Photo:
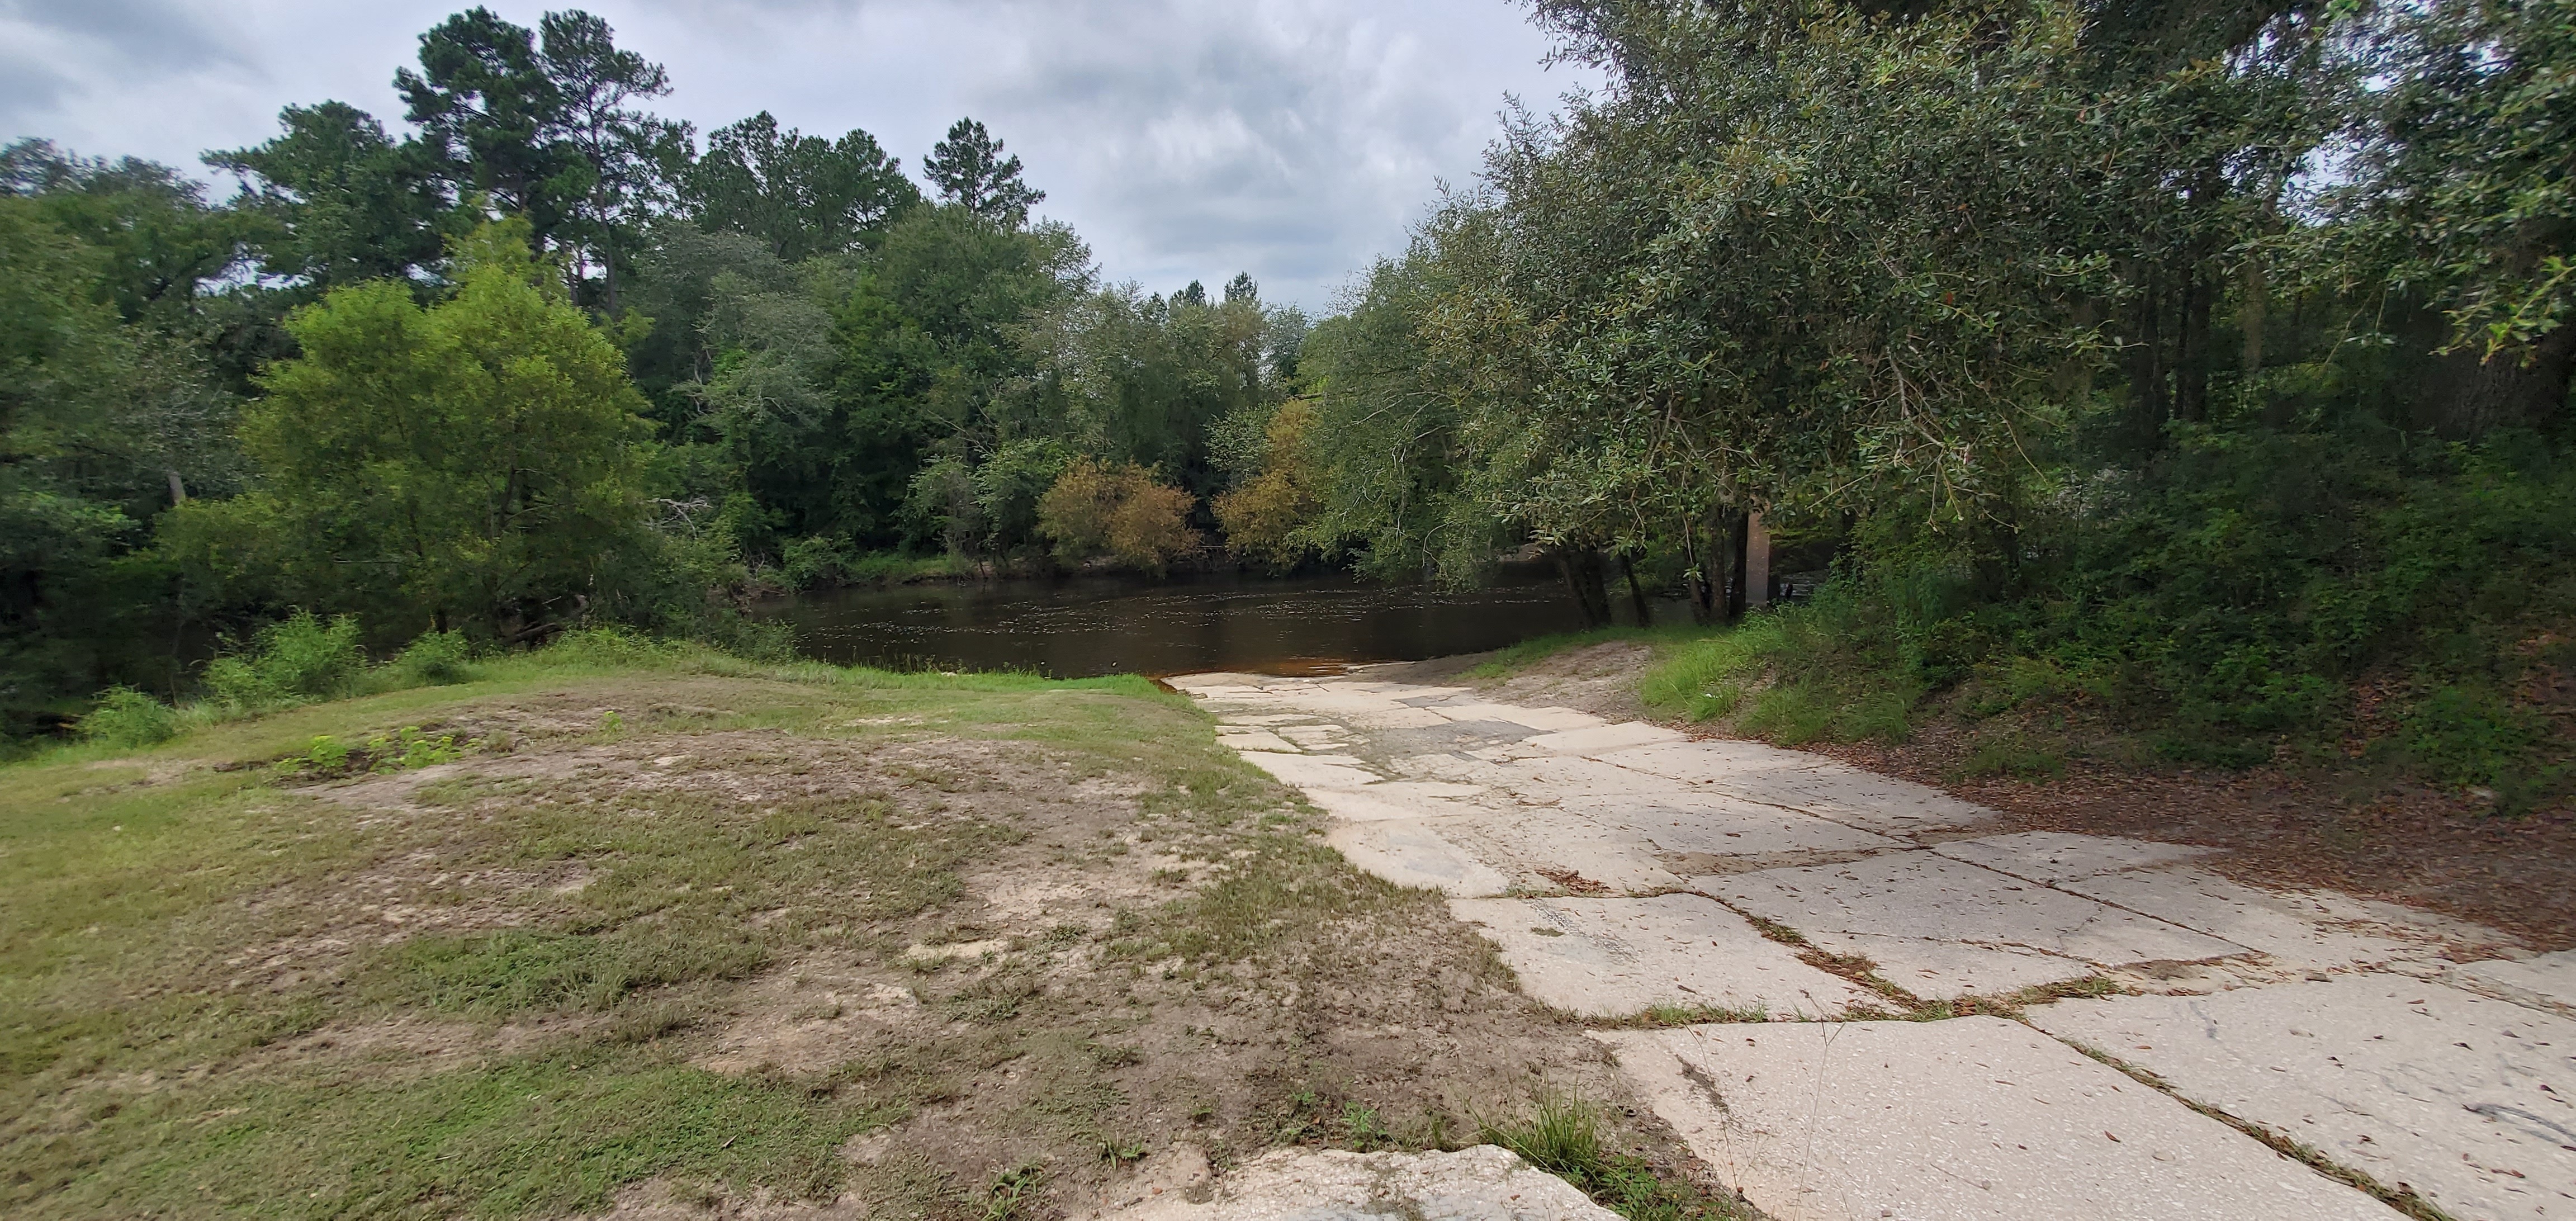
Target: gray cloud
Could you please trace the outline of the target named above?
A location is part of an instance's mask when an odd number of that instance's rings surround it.
[[[1399,5],[1343,0],[614,0],[498,0],[503,16],[531,24],[543,9],[582,4],[617,26],[621,42],[669,65],[678,88],[663,109],[708,129],[765,108],[806,131],[869,130],[914,168],[953,119],[971,113],[1003,137],[1050,199],[1040,210],[1081,230],[1108,276],[1161,290],[1250,270],[1270,298],[1324,307],[1340,278],[1400,244],[1442,180],[1471,180],[1506,91],[1544,99],[1582,82],[1573,72],[1541,72],[1542,41],[1508,0],[1421,0]],[[337,97],[395,119],[389,76],[413,54],[415,35],[469,0],[351,4],[338,0],[0,0],[0,139],[42,134],[94,154],[138,154],[185,166],[203,149],[251,144],[272,132],[278,106]]]

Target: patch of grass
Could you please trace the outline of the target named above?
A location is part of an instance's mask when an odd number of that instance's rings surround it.
[[[1479,1122],[1479,1140],[1507,1148],[1535,1167],[1564,1179],[1600,1204],[1633,1221],[1683,1221],[1692,1217],[1749,1221],[1755,1214],[1736,1201],[1713,1197],[1689,1185],[1661,1178],[1647,1161],[1614,1149],[1607,1140],[1600,1111],[1568,1091],[1548,1090],[1540,1093],[1531,1112],[1519,1116]]]
[[[1853,628],[1842,606],[1827,601],[1773,608],[1753,614],[1732,628],[1674,637],[1662,660],[1642,675],[1639,694],[1651,710],[1696,721],[1727,721],[1741,731],[1790,746],[1820,739],[1903,741],[1926,688],[1902,666],[1849,648],[1842,635]]]
[[[1035,985],[992,980],[953,999],[987,1019],[914,1068],[726,1075],[687,1066],[731,988],[786,956],[866,954],[960,894],[959,865],[1026,834],[947,805],[986,780],[933,762],[901,797],[856,796],[805,780],[815,758],[859,739],[935,739],[972,760],[977,742],[1163,785],[1147,799],[1165,813],[1210,825],[1277,808],[1276,789],[1216,748],[1205,716],[1143,680],[914,675],[747,661],[702,649],[589,632],[537,653],[469,662],[465,681],[239,714],[173,709],[176,735],[116,733],[0,767],[0,1166],[0,1214],[32,1217],[256,1212],[282,1216],[514,1216],[588,1211],[643,1177],[828,1197],[842,1188],[841,1140],[956,1092],[1029,1013]],[[714,762],[768,788],[752,802],[706,784],[664,785],[530,763],[553,751],[569,761],[610,714],[637,733],[783,733],[776,755]],[[399,808],[341,803],[332,784],[387,765],[426,764],[478,731],[497,776],[447,776]],[[503,1021],[535,1032],[529,1054],[502,1055],[490,1030]],[[346,1041],[350,1032],[396,1031],[395,1045]],[[1220,932],[1226,946],[1259,943],[1257,927]],[[1063,1058],[1085,1074],[1100,1072],[1077,1042]],[[647,781],[702,765],[632,766]],[[456,1049],[431,1055],[398,1041],[415,1036]],[[524,719],[488,730],[498,710]],[[293,756],[294,778],[267,765]]]
[[[2019,736],[2003,735],[1980,739],[1968,756],[1951,771],[1951,779],[1970,779],[1994,776],[2007,776],[2028,781],[2051,779],[2064,773],[2065,759],[2060,753],[2032,744]]]
[[[1032,1214],[1046,1175],[1045,1166],[1035,1163],[1025,1163],[995,1176],[987,1188],[982,1213],[983,1221],[1012,1221]]]
[[[1550,634],[1515,643],[1498,650],[1467,672],[1468,677],[1487,680],[1507,678],[1553,656],[1605,643],[1630,641],[1668,647],[1708,635],[1710,628],[1683,624],[1648,627],[1609,626],[1578,632]]]
[[[837,1144],[875,1124],[901,1100],[861,1095],[820,1096],[673,1064],[644,1049],[528,1057],[453,1072],[235,1082],[200,1090],[112,1090],[101,1097],[77,1141],[12,1142],[14,1181],[0,1188],[14,1215],[133,1215],[233,1211],[294,1218],[553,1215],[602,1208],[618,1185],[661,1174],[768,1188],[794,1198],[829,1199],[844,1181]]]
[[[1705,1024],[1765,1023],[1771,1020],[1767,1006],[1762,1004],[1735,1007],[1701,1004],[1658,1003],[1650,1005],[1638,1015],[1634,1024],[1646,1027],[1675,1027]]]

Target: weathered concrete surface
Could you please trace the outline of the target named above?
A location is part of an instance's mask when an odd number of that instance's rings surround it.
[[[1921,997],[1945,998],[1974,993],[1995,993],[2091,975],[2096,969],[2150,961],[2195,961],[2244,954],[2244,947],[1931,852],[1891,852],[1835,865],[1773,870],[1708,879],[1701,888],[1742,911],[1787,925],[1832,952],[1865,955],[1877,963],[1884,978]]]
[[[1689,739],[1670,729],[1496,703],[1457,688],[1407,687],[1362,676],[1320,679],[1201,676],[1174,680],[1222,716],[1228,741],[1335,817],[1328,839],[1359,867],[1401,883],[1439,888],[1496,943],[1534,996],[1589,1016],[1624,1019],[1661,1003],[1766,1013],[1777,1021],[1603,1036],[1635,1052],[1629,1066],[1707,1160],[1741,1167],[1756,1203],[1782,1217],[2386,1217],[2387,1209],[2029,1030],[1981,1018],[1902,1026],[1811,1021],[1846,1013],[1869,995],[1754,932],[1750,916],[1776,922],[1821,950],[1868,957],[1886,980],[1925,1000],[1995,993],[2100,974],[2143,996],[2030,1006],[2030,1021],[2166,1075],[2183,1097],[2282,1131],[2354,1170],[2410,1185],[2461,1217],[2576,1217],[2576,1123],[2559,1100],[2576,1096],[2576,953],[2535,957],[2497,930],[2327,891],[2273,891],[2230,880],[2209,849],[2126,838],[1989,831],[1993,813],[1927,788],[1762,743]],[[1848,1073],[1854,1051],[1880,1055],[1875,1069]],[[1723,1124],[1707,1090],[1735,1109]]]
[[[1470,854],[1433,827],[1419,820],[1391,820],[1359,823],[1343,822],[1331,828],[1326,841],[1359,868],[1401,885],[1422,887],[1461,897],[1501,894],[1511,887],[1508,877]]]
[[[1196,1190],[1172,1191],[1109,1215],[1123,1221],[1383,1221],[1393,1217],[1426,1221],[1616,1221],[1616,1214],[1595,1204],[1563,1180],[1531,1167],[1504,1148],[1482,1145],[1455,1152],[1414,1154],[1283,1149],[1246,1163]]]
[[[1786,947],[1764,938],[1746,919],[1701,895],[1678,894],[1646,898],[1452,899],[1451,912],[1495,942],[1530,996],[1584,1016],[1623,1016],[1658,1006],[1765,1011],[1772,1016],[1833,1017],[1876,998],[1848,981],[1800,962]]]
[[[2498,932],[2432,914],[2322,891],[2270,892],[2237,883],[2196,865],[2175,865],[2102,874],[2065,881],[2060,888],[2260,951],[2271,964],[2292,973],[2384,966],[2420,974],[2438,971],[2454,955],[2485,957],[2512,941]]]
[[[1878,1022],[1701,1026],[1674,1030],[1599,1032],[1666,1122],[1752,1202],[1780,1221],[1837,1221],[1885,1217],[2173,1221],[2180,1218],[2297,1218],[2303,1221],[2392,1221],[2394,1211],[2026,1027],[1997,1018],[1975,1017],[1936,1023]]]
[[[1933,844],[1934,852],[2030,881],[2052,885],[2108,873],[2166,865],[2210,854],[2212,849],[2123,838],[2051,832],[2028,832],[1947,841]]]
[[[2493,960],[2469,963],[2456,969],[2457,981],[2471,990],[2480,991],[2564,1016],[2576,1016],[2576,951],[2563,951],[2516,960]]]
[[[2066,1002],[2029,1011],[2039,1028],[2155,1072],[2185,1097],[2270,1127],[2386,1184],[2403,1184],[2459,1219],[2576,1217],[2576,1061],[2576,1022],[2419,980],[2383,974],[2235,990],[2207,996],[2149,996]]]

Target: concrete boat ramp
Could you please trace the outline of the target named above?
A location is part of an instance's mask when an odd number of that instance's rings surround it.
[[[1366,669],[1327,679],[1204,673],[1170,680],[1220,717],[1224,742],[1334,816],[1330,841],[1357,865],[1392,881],[1446,891],[1454,913],[1492,940],[1534,998],[1586,1019],[1657,1113],[1755,1205],[1781,1221],[2195,1218],[2576,1218],[2576,954],[2534,956],[2497,930],[2330,892],[2276,892],[2228,880],[2196,846],[2041,832],[2005,833],[1992,810],[1814,755],[1555,709],[1500,705],[1465,689],[1376,681]]]

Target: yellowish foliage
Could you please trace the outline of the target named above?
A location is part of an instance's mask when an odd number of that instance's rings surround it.
[[[1200,553],[1204,542],[1187,520],[1196,501],[1186,489],[1158,482],[1150,470],[1132,462],[1114,466],[1083,458],[1070,465],[1039,502],[1039,531],[1053,542],[1056,555],[1067,563],[1106,554],[1126,564],[1156,573]]]
[[[1296,534],[1322,508],[1315,477],[1304,451],[1304,438],[1317,417],[1312,400],[1298,399],[1282,405],[1265,431],[1264,471],[1246,485],[1216,498],[1212,506],[1226,534],[1228,543],[1238,554],[1262,560],[1277,569],[1290,569],[1315,552],[1313,545]]]

